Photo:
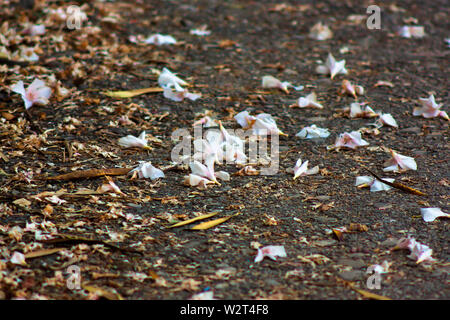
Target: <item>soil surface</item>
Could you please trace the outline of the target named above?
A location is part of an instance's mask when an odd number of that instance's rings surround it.
[[[13,54],[22,46],[35,48],[39,61],[18,63],[19,58],[2,56],[0,84],[0,164],[0,299],[189,299],[202,292],[212,291],[215,299],[441,299],[449,299],[449,219],[441,218],[425,223],[419,208],[436,207],[449,212],[449,122],[441,117],[425,119],[412,114],[420,99],[433,95],[448,113],[449,96],[448,67],[450,50],[447,43],[450,17],[448,1],[381,1],[381,30],[366,27],[368,1],[147,1],[74,1],[86,15],[79,29],[69,30],[67,19],[56,12],[59,7],[65,12],[70,2],[42,1],[3,1],[0,5],[1,45]],[[234,175],[243,167],[233,164],[216,165],[216,169],[229,172],[231,179],[204,189],[183,185],[183,177],[191,172],[186,165],[172,165],[171,153],[177,142],[170,138],[175,129],[186,129],[193,133],[193,123],[205,115],[221,121],[227,130],[241,128],[232,116],[242,111],[271,114],[284,135],[279,137],[279,171],[273,175]],[[165,67],[189,83],[188,90],[203,95],[198,100],[171,101],[158,91],[117,100],[103,92],[158,87],[158,72]],[[376,119],[349,118],[344,111],[356,98],[338,94],[344,78],[364,87],[365,91],[356,101],[368,103],[376,112],[390,113],[396,120],[399,128],[370,126]],[[165,171],[164,179],[137,179],[125,174],[66,180],[46,178],[80,170],[131,168],[146,160]],[[23,99],[9,88],[21,79],[28,86],[35,78],[41,79],[54,90],[47,105],[34,105],[25,112]],[[355,177],[368,174],[365,168],[427,194],[422,196],[395,189],[377,192],[355,187]],[[408,250],[391,250],[400,238],[409,236],[432,249],[433,262],[416,263]],[[389,157],[388,148],[415,159],[419,168],[400,173],[382,172]],[[355,149],[328,150],[340,133],[361,129],[368,146]],[[347,73],[331,78],[314,71],[330,54],[346,63]],[[145,129],[151,150],[121,147],[116,140],[127,135],[137,136]],[[295,136],[303,127],[313,124],[330,130],[329,138],[305,141]],[[300,91],[262,88],[261,80],[266,74],[305,88]],[[287,256],[255,262],[258,246],[284,246]],[[294,178],[291,169],[299,157],[320,169],[318,174]],[[309,38],[310,28],[320,21],[333,31],[332,39],[320,41]],[[395,31],[403,25],[424,25],[424,38],[402,38]],[[367,285],[371,280],[370,266],[389,262],[389,271],[381,274],[379,290]],[[314,91],[324,108],[294,108],[297,99]],[[139,41],[155,33],[174,36],[178,43],[158,46]],[[167,228],[174,223],[217,211],[216,216],[179,227]],[[206,230],[190,230],[195,224],[231,216],[228,220]],[[45,24],[46,34],[34,36],[22,34],[27,25]],[[360,229],[338,237],[333,229],[352,225]],[[122,192],[97,192],[111,180]],[[189,32],[203,26],[212,33],[203,37]]]

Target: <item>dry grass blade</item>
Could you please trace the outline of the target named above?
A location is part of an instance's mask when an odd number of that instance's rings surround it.
[[[360,294],[364,297],[369,299],[378,300],[392,300],[391,298],[372,293],[368,291],[360,289],[355,289],[357,288],[352,287],[352,289]]]
[[[65,249],[63,248],[53,248],[51,249],[43,249],[31,252],[28,253],[24,255],[26,259],[28,259],[40,257],[50,255],[60,251],[61,250]]]
[[[132,168],[111,168],[109,169],[96,169],[80,170],[56,176],[51,177],[47,177],[47,180],[70,180],[86,178],[91,178],[103,176],[111,176],[126,175]]]
[[[149,88],[146,88],[133,90],[125,91],[107,91],[102,93],[110,97],[122,99],[123,98],[128,98],[147,93],[154,93],[163,92],[163,89],[158,87],[153,87]]]
[[[205,230],[216,226],[224,222],[225,222],[233,217],[239,215],[237,214],[241,214],[239,212],[235,214],[230,216],[217,219],[214,220],[201,223],[191,228],[191,230]]]
[[[179,227],[185,225],[192,223],[196,221],[206,219],[211,217],[219,213],[220,212],[214,212],[207,214],[190,219],[176,223],[168,227],[169,228]]]

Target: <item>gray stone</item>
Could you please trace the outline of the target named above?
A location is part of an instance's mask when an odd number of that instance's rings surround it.
[[[366,266],[366,264],[363,260],[359,259],[354,259],[342,258],[338,260],[337,264],[348,266],[349,266],[355,269],[360,269]]]
[[[355,281],[364,279],[365,275],[365,272],[357,270],[353,270],[351,271],[344,271],[339,274],[339,276],[343,279],[347,281]]]
[[[387,239],[382,242],[381,243],[382,246],[387,247],[393,247],[397,244],[398,240],[399,239],[393,238],[389,238]]]

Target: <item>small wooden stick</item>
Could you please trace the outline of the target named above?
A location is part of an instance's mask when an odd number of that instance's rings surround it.
[[[427,196],[428,195],[420,191],[407,186],[400,183],[392,182],[387,181],[381,178],[374,173],[370,170],[366,168],[365,168],[372,176],[381,182],[392,187],[403,191],[409,193],[416,195],[425,196]]]

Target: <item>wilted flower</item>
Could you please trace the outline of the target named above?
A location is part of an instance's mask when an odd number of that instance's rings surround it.
[[[347,133],[347,132],[340,134],[337,138],[334,146],[330,147],[328,147],[328,149],[332,149],[345,147],[348,148],[355,149],[358,147],[365,146],[369,145],[369,143],[361,138],[361,133],[358,131],[352,131],[351,133]]]
[[[325,65],[321,65],[316,68],[316,72],[322,74],[329,74],[331,77],[332,80],[337,74],[347,74],[348,72],[345,67],[345,60],[337,61],[335,59],[331,53],[329,53],[326,61]]]
[[[356,102],[350,104],[350,108],[348,110],[350,119],[351,118],[369,118],[378,116],[379,114],[374,111],[370,106],[366,105]]]
[[[29,109],[32,105],[36,104],[41,105],[46,105],[51,94],[51,89],[44,84],[43,80],[35,79],[28,87],[25,91],[23,81],[20,81],[11,87],[11,90],[16,93],[19,93],[24,101],[26,109]]]
[[[379,117],[376,122],[382,125],[379,126],[386,125],[391,126],[397,128],[398,128],[398,125],[396,121],[391,114],[381,114]]]
[[[329,130],[325,128],[319,128],[314,124],[312,125],[304,128],[299,132],[295,135],[303,139],[327,138],[330,134]]]
[[[146,132],[144,131],[138,136],[140,137],[131,136],[133,135],[128,135],[119,139],[118,142],[119,145],[125,148],[137,147],[150,150],[152,149],[147,143],[146,136]]]
[[[201,97],[201,94],[190,93],[186,88],[182,91],[175,91],[170,88],[164,88],[164,89],[163,93],[164,97],[177,102],[182,101],[186,98],[190,100],[194,101]]]
[[[422,208],[420,209],[422,217],[425,222],[431,222],[435,220],[436,218],[443,217],[450,218],[450,214],[446,213],[445,213],[439,208]]]
[[[293,169],[294,177],[293,179],[295,180],[296,179],[300,176],[304,176],[309,175],[316,174],[319,172],[319,168],[320,167],[316,166],[311,169],[308,169],[308,165],[309,161],[308,160],[302,163],[302,159],[298,159]]]
[[[449,117],[445,111],[440,110],[443,104],[437,104],[435,101],[434,95],[430,95],[429,98],[419,98],[419,103],[423,106],[420,108],[414,108],[413,113],[414,116],[422,116],[425,118],[431,118],[440,116],[441,117],[449,121]]]
[[[358,95],[363,95],[364,93],[364,89],[362,86],[358,85],[354,85],[348,80],[343,80],[341,88],[339,92],[341,94],[347,94],[353,96],[356,100],[357,96]]]
[[[158,84],[163,88],[172,88],[172,87],[177,91],[184,91],[184,89],[180,86],[184,86],[188,84],[186,82],[177,76],[169,70],[167,68],[163,68],[163,69],[158,78]]]
[[[165,45],[176,44],[177,42],[175,38],[169,35],[155,34],[151,35],[151,36],[144,40],[145,43],[150,44],[161,45]]]
[[[217,178],[226,181],[230,180],[230,175],[226,172],[223,171],[215,172],[214,171],[215,154],[209,154],[205,160],[205,165],[195,160],[189,164],[189,166],[192,172],[189,176],[184,176],[184,184],[195,186],[199,186],[205,189],[207,184],[212,183],[220,184],[217,180]]]
[[[246,162],[247,157],[244,152],[244,141],[236,136],[229,134],[219,120],[219,125],[220,131],[215,131],[211,130],[206,133],[205,139],[200,139],[194,140],[194,159],[199,160],[206,159],[206,156],[213,155],[216,163],[220,163],[224,159],[227,161],[241,164]]]
[[[262,77],[262,87],[265,88],[277,88],[287,93],[288,93],[288,87],[292,85],[291,84],[290,82],[282,82],[276,78],[272,76],[268,75]]]
[[[358,176],[357,178],[356,176],[355,186],[357,186],[360,188],[366,187],[370,187],[370,192],[385,191],[390,190],[392,187],[370,176]],[[389,182],[394,182],[395,180],[396,179],[386,178],[382,178],[385,180]]]
[[[410,249],[410,254],[408,258],[415,260],[417,264],[425,261],[435,261],[431,256],[433,250],[427,246],[418,242],[414,238],[408,237],[406,238],[401,238],[396,245],[392,250],[403,249]]]
[[[259,135],[271,135],[269,134],[286,135],[280,130],[279,130],[273,117],[269,114],[263,113],[256,116],[251,116],[247,111],[243,111],[234,116],[234,119],[245,129],[252,129],[254,134]]]
[[[387,160],[384,164],[384,165],[389,167],[384,168],[383,171],[387,172],[394,171],[398,171],[417,170],[417,165],[413,157],[404,156],[395,152],[394,150],[390,149],[391,159]]]
[[[150,163],[152,162],[139,162],[141,163],[137,167],[130,171],[130,173],[132,173],[136,172],[139,178],[149,178],[153,180],[160,178],[164,178],[165,176],[163,171],[155,167]]]
[[[379,264],[373,265],[373,271],[378,274],[380,274],[389,273],[389,269],[392,263],[385,260],[380,266]]]
[[[329,27],[325,25],[322,24],[322,22],[318,22],[310,29],[309,38],[316,40],[322,41],[325,40],[332,38],[333,34]]]
[[[316,94],[314,93],[316,92],[313,92],[311,93],[305,97],[300,97],[297,102],[297,106],[300,108],[312,107],[315,108],[319,109],[323,109],[323,106],[319,103],[318,103]]]
[[[106,193],[113,192],[119,194],[124,194],[111,178],[108,177],[107,181],[103,184],[97,188],[96,192],[101,193]]]
[[[265,258],[263,257],[268,257],[271,259],[276,261],[278,256],[279,257],[286,257],[287,255],[284,246],[267,246],[265,247],[256,249],[258,250],[258,252],[254,261],[256,263],[260,262]]]

